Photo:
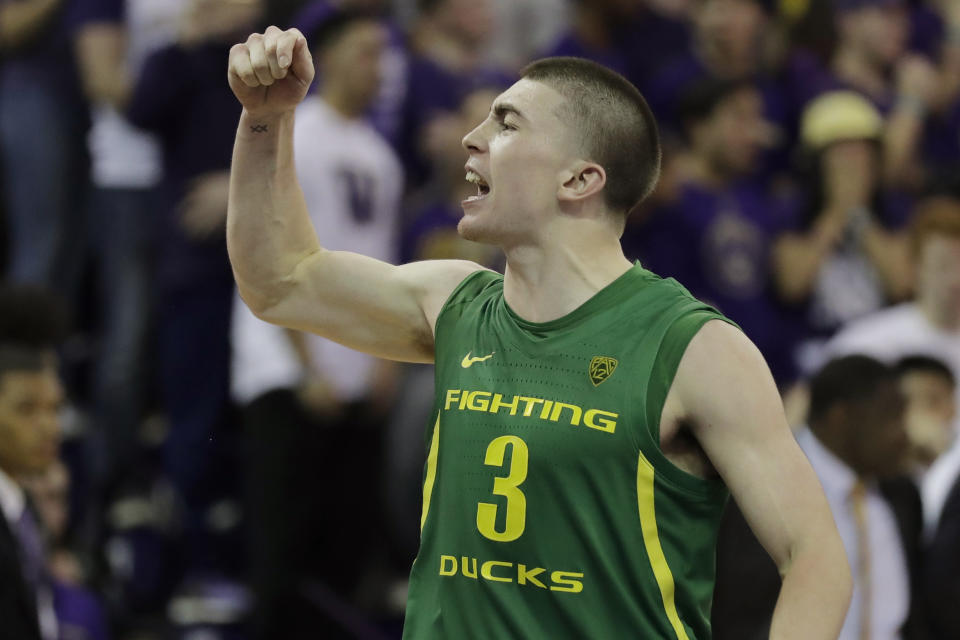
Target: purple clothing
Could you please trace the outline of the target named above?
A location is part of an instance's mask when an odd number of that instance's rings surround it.
[[[441,202],[436,202],[416,213],[410,223],[405,226],[401,235],[400,262],[405,263],[426,259],[429,255],[427,248],[438,243],[452,244],[458,239],[457,226],[463,213],[459,208],[455,210]]]
[[[54,607],[58,623],[60,640],[108,640],[109,636],[105,612],[103,605],[93,593],[83,588],[68,585],[54,581],[53,588]]]
[[[800,321],[797,315],[779,302],[775,295],[771,278],[770,252],[773,240],[782,230],[793,225],[794,204],[775,200],[759,183],[746,181],[721,191],[713,191],[696,184],[683,185],[677,202],[651,212],[645,221],[629,225],[623,239],[624,250],[629,259],[639,259],[647,268],[664,277],[674,277],[698,298],[714,306],[739,325],[765,356],[778,383],[789,382],[796,374],[792,351],[799,334]]]
[[[573,32],[565,33],[545,52],[544,56],[566,56],[584,58],[597,62],[623,75],[637,87],[642,89],[650,75],[663,66],[664,62],[679,55],[690,47],[690,28],[686,23],[664,17],[647,10],[640,10],[636,17],[617,29],[610,46],[602,49],[592,48],[581,42]]]
[[[176,45],[169,46],[156,52],[147,59],[131,98],[127,115],[133,124],[158,134],[163,147],[164,179],[159,191],[160,213],[159,239],[161,248],[158,270],[161,284],[173,286],[194,284],[197,278],[214,278],[230,284],[232,279],[223,233],[201,242],[187,238],[181,228],[177,209],[192,180],[205,173],[229,170],[236,129],[241,109],[224,78],[224,70],[229,50],[229,45],[207,44],[188,51]]]
[[[126,3],[122,0],[73,0],[75,4],[72,23],[74,29],[85,24],[98,23],[123,23],[126,15]]]
[[[512,77],[499,69],[483,68],[463,74],[448,70],[427,57],[414,55],[409,58],[407,92],[403,111],[398,150],[407,173],[408,182],[412,185],[423,185],[429,173],[429,164],[420,151],[421,135],[425,126],[437,115],[457,110],[463,100],[473,91],[488,87],[503,89],[512,83]]]

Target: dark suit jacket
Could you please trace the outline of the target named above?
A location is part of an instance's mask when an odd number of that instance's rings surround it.
[[[775,565],[753,534],[735,503],[730,501],[721,526],[717,551],[717,576],[714,597],[712,619],[714,640],[766,640],[769,636],[770,623],[781,583],[779,573]],[[881,483],[881,492],[890,505],[897,521],[910,578],[911,600],[909,616],[902,630],[904,640],[926,640],[933,637],[928,634],[923,596],[921,590],[921,549],[922,513],[919,493],[910,479],[898,479]],[[937,638],[960,638],[956,636],[937,636]]]
[[[960,476],[953,485],[944,506],[936,532],[927,550],[927,557],[924,581],[924,586],[933,638],[960,638]]]
[[[18,550],[18,544],[11,529],[4,516],[0,513],[0,637],[12,640],[41,640],[35,597],[23,579]]]

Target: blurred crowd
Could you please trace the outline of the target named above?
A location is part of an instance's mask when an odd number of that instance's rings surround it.
[[[229,47],[269,24],[298,27],[308,39],[319,74],[295,121],[296,168],[321,244],[394,262],[461,257],[500,269],[502,255],[456,235],[461,201],[476,189],[464,180],[461,137],[486,116],[491,102],[532,59],[552,55],[588,57],[619,71],[639,87],[658,117],[664,149],[663,173],[657,191],[631,216],[622,240],[627,256],[664,277],[673,277],[735,321],[765,354],[801,446],[821,479],[848,553],[856,588],[841,640],[960,638],[960,323],[960,0],[0,0],[0,203],[4,283],[0,292],[0,637],[13,640],[399,638],[408,573],[418,542],[425,429],[432,404],[433,368],[379,361],[313,336],[264,324],[249,312],[235,292],[224,236],[231,151],[240,109],[225,80]],[[780,577],[732,504],[719,541],[714,621],[717,640],[766,638]]]

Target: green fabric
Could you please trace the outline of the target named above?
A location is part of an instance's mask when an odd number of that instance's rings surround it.
[[[670,464],[659,448],[659,417],[676,369],[689,341],[706,321],[726,318],[694,298],[675,281],[661,278],[636,265],[569,315],[547,323],[530,323],[515,315],[504,301],[502,275],[484,271],[470,275],[454,291],[438,318],[436,330],[436,399],[427,442],[436,441],[435,468],[426,467],[429,501],[418,557],[412,568],[404,638],[635,638],[654,639],[683,637],[670,622],[642,532],[638,494],[638,465],[641,455],[652,465],[656,537],[675,585],[673,600],[682,632],[691,640],[710,638],[709,614],[714,578],[716,534],[727,493],[722,484],[692,476]]]

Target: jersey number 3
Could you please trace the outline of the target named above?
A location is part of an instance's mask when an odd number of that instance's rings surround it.
[[[484,464],[503,468],[507,445],[512,447],[507,477],[498,477],[494,478],[493,494],[503,496],[506,500],[506,511],[504,528],[500,532],[496,527],[498,504],[482,502],[478,503],[476,523],[479,531],[486,538],[500,542],[510,542],[520,537],[525,529],[526,507],[526,497],[519,487],[526,479],[528,467],[528,449],[526,443],[519,437],[506,435],[494,439],[487,447]]]

